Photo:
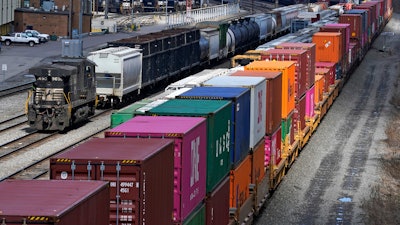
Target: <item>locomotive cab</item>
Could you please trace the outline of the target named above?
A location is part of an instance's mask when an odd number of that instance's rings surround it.
[[[96,106],[95,73],[94,63],[85,59],[66,59],[68,60],[53,61],[53,64],[44,64],[30,69],[29,72],[35,76],[35,81],[32,89],[29,95],[26,106],[27,110],[28,122],[31,127],[40,130],[63,130],[71,125],[88,119],[89,116],[93,115]]]

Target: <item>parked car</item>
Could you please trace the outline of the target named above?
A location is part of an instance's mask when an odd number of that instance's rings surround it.
[[[38,38],[34,37],[28,37],[25,33],[21,33],[20,32],[16,33],[12,33],[5,36],[2,36],[0,37],[2,42],[4,42],[7,46],[12,44],[13,43],[25,43],[32,47],[36,44],[38,44],[40,43]]]
[[[50,35],[41,33],[36,30],[32,30],[28,29],[24,31],[27,35],[33,37],[37,37],[41,43],[46,42],[50,40]]]

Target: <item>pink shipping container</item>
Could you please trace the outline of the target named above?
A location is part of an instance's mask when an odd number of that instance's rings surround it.
[[[277,130],[271,135],[269,135],[265,136],[265,151],[266,155],[265,160],[265,166],[266,168],[270,166],[275,167],[280,163],[281,159],[281,151],[282,147],[281,136],[281,126],[279,126]]]
[[[77,179],[104,180],[110,182],[110,201],[109,224],[113,225],[126,223],[135,224],[141,224],[145,223],[154,224],[173,224],[172,216],[173,210],[174,158],[174,141],[170,139],[103,138],[93,138],[50,159],[51,179],[61,179],[66,180]]]
[[[327,86],[328,88],[330,84],[331,85],[335,84],[336,70],[336,63],[330,62],[316,62],[315,65],[316,69],[320,69],[320,68],[324,69],[328,69],[328,73],[326,78],[325,78],[327,81]],[[316,71],[316,75],[317,74],[321,75],[321,70],[318,70],[318,73]]]
[[[87,225],[91,224],[102,225],[109,225],[109,183],[102,181],[71,181],[49,180],[5,180],[0,183],[0,204],[1,202],[0,217],[3,224],[26,224],[37,225],[41,224],[54,225]]]
[[[314,107],[314,95],[315,89],[314,91],[315,86],[313,86],[307,91],[306,96],[306,114],[305,116],[306,120],[307,120],[314,117],[315,116]]]
[[[298,49],[305,50],[307,51],[308,59],[308,63],[307,68],[309,69],[308,74],[306,79],[307,87],[308,88],[309,88],[314,84],[315,78],[315,66],[314,68],[316,57],[316,44],[314,43],[301,43],[297,42],[297,43],[288,42],[284,42],[276,46],[275,48],[280,49]]]
[[[306,114],[306,95],[303,95],[296,103],[295,108],[292,119],[294,135],[296,136],[304,130],[306,126],[305,122]]]
[[[300,97],[304,95],[307,89],[307,77],[309,69],[307,68],[308,64],[307,50],[287,49],[269,49],[261,53],[261,60],[278,61],[295,61],[295,99],[299,99]]]
[[[175,143],[174,158],[174,210],[173,217],[175,222],[183,222],[186,218],[204,198],[206,193],[206,155],[207,151],[206,118],[196,117],[164,116],[138,116],[104,133],[106,137],[121,137],[144,138],[166,138],[173,139]]]
[[[230,180],[228,176],[221,182],[205,200],[206,208],[206,224],[209,225],[222,225],[220,224],[227,225],[229,222],[229,198]]]

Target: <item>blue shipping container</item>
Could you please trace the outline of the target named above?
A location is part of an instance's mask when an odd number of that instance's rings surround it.
[[[232,118],[231,129],[232,131],[230,140],[234,143],[231,143],[231,147],[230,156],[231,162],[235,167],[249,154],[250,131],[250,89],[246,88],[234,87],[196,87],[176,97],[182,99],[198,99],[221,100],[229,100],[233,102],[232,107]]]

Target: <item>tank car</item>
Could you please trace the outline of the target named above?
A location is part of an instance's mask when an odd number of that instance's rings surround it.
[[[38,130],[57,130],[61,131],[72,125],[87,120],[89,116],[94,115],[96,106],[95,64],[89,60],[82,58],[63,58],[55,60],[50,64],[43,64],[31,68],[28,72],[34,75],[35,79],[32,90],[30,92],[26,104],[26,111],[29,126]]]

